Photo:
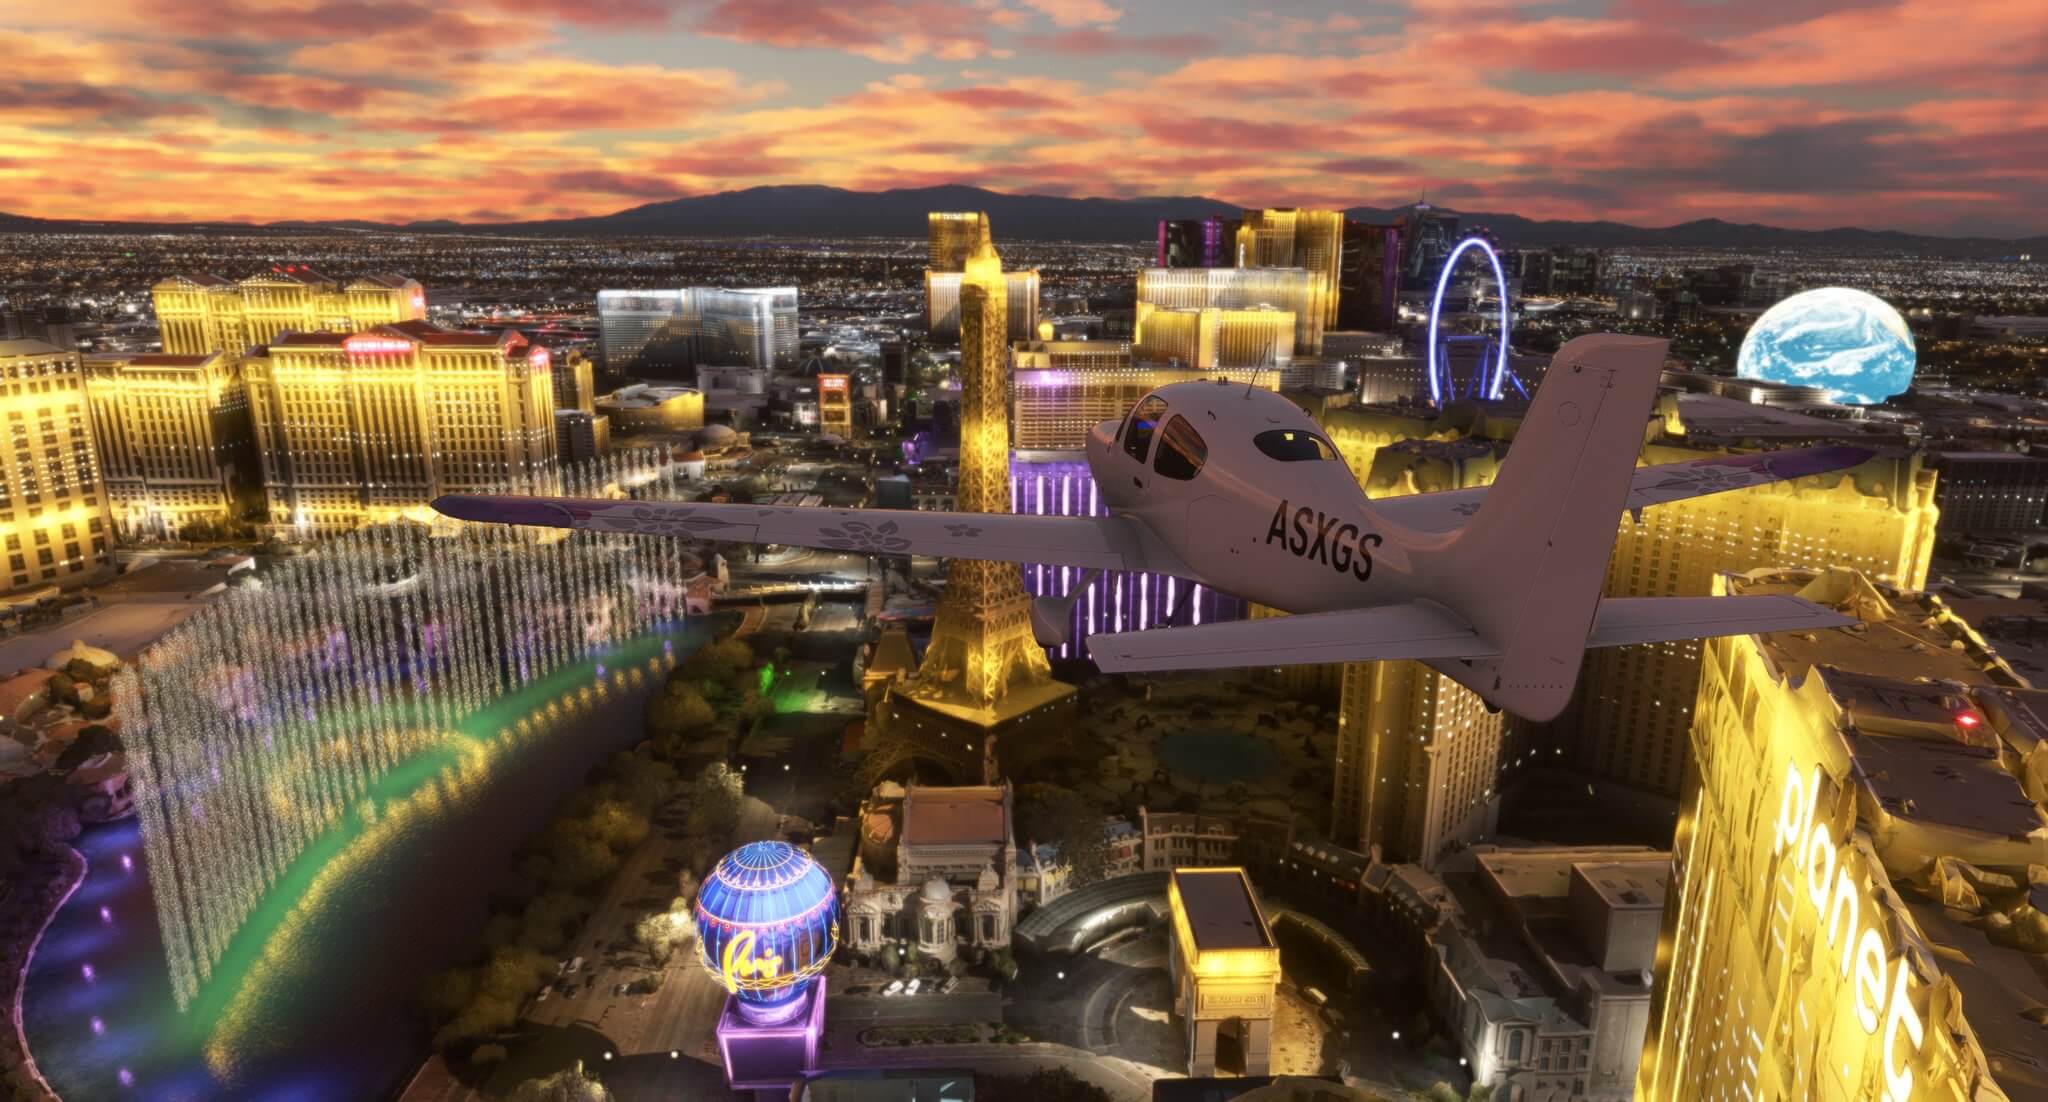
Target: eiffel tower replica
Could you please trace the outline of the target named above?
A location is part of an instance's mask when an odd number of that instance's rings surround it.
[[[995,783],[1001,776],[996,749],[1000,739],[1008,757],[1019,735],[1061,727],[1071,717],[1075,689],[1052,678],[1049,662],[1030,627],[1030,597],[1024,592],[1019,565],[955,558],[948,567],[946,588],[937,608],[932,636],[917,674],[889,695],[884,729],[900,750],[945,762],[965,782]],[[983,215],[979,240],[965,259],[960,294],[961,360],[961,437],[956,506],[959,512],[1010,513],[1009,412],[1011,387],[1006,279]]]

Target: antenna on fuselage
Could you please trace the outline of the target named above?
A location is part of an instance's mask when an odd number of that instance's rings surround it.
[[[1277,358],[1277,338],[1269,341],[1261,362],[1255,369],[1254,374],[1248,382],[1246,391],[1243,398],[1249,400],[1252,392],[1260,376],[1268,365],[1274,364]]]

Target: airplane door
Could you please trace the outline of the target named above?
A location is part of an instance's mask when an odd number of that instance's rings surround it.
[[[1241,551],[1243,519],[1241,508],[1234,508],[1227,498],[1206,494],[1190,502],[1185,514],[1184,539],[1180,541],[1187,564],[1201,574],[1204,580],[1220,588],[1231,589],[1230,583],[1246,572],[1248,560]]]

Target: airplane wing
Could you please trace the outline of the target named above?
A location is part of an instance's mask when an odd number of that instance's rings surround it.
[[[1630,510],[1756,485],[1831,472],[1860,464],[1875,454],[1870,449],[1837,445],[1708,458],[1636,469],[1624,507]],[[1376,514],[1417,532],[1447,532],[1464,526],[1481,507],[1489,487],[1376,499],[1369,504]]]
[[[1373,608],[1095,635],[1088,638],[1089,655],[1104,672],[1145,672],[1406,659],[1493,659],[1501,654],[1455,615],[1431,603],[1418,601]],[[1857,622],[1852,618],[1800,598],[1784,595],[1602,599],[1586,647],[1594,648],[1729,635],[1840,628]]]
[[[1129,521],[1119,518],[956,513],[884,509],[853,509],[478,495],[443,495],[431,503],[439,513],[460,520],[762,544],[777,544],[872,554],[910,554],[1123,570],[1146,569],[1140,537]]]
[[[1090,656],[1105,673],[1272,666],[1395,659],[1488,657],[1499,654],[1458,617],[1430,603],[1410,602],[1373,608],[1116,633],[1098,633],[1087,638]]]
[[[1853,618],[1801,598],[1785,595],[1735,595],[1727,596],[1650,598],[1608,598],[1601,601],[1586,646],[1593,648],[1742,634],[1832,629],[1858,622]]]

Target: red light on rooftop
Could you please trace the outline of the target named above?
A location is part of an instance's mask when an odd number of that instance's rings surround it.
[[[1973,729],[1982,723],[1981,717],[1972,712],[1964,712],[1956,715],[1955,720],[1956,724],[1965,730]]]
[[[399,339],[371,337],[356,337],[344,341],[344,347],[347,352],[354,355],[373,354],[390,354],[411,352],[412,346],[410,342]]]

